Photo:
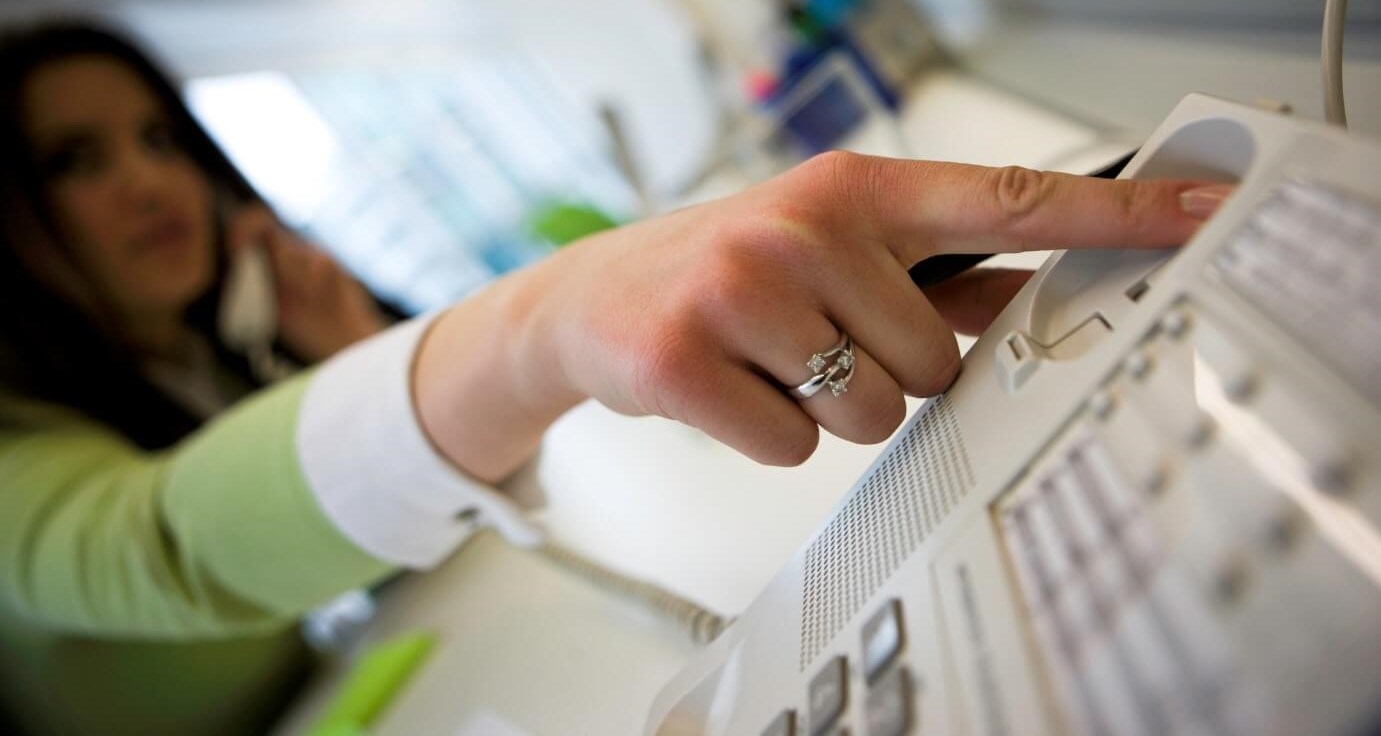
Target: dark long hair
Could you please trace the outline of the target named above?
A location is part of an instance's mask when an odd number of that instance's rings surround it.
[[[219,195],[238,202],[263,201],[192,116],[173,83],[149,57],[119,33],[83,20],[48,20],[27,27],[11,28],[0,38],[0,236],[0,395],[21,395],[72,407],[107,425],[147,450],[167,447],[198,427],[202,421],[156,388],[140,373],[137,355],[75,305],[42,284],[26,267],[19,253],[21,243],[39,243],[70,257],[70,250],[62,239],[47,201],[42,174],[27,137],[22,118],[22,97],[27,80],[41,67],[70,57],[94,55],[113,59],[136,73],[160,102],[184,151],[195,161]],[[224,269],[223,228],[217,227],[217,272],[213,287],[188,309],[188,322],[212,343],[221,362],[258,386],[242,360],[224,347],[213,328]]]

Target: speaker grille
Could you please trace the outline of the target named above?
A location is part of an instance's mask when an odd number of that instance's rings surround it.
[[[901,563],[943,519],[949,510],[961,500],[976,481],[951,404],[944,395],[932,399],[884,460],[863,483],[805,552],[804,593],[800,666],[802,671]]]

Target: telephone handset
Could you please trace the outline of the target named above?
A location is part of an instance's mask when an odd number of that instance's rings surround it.
[[[230,349],[247,357],[254,376],[267,383],[275,382],[294,373],[293,366],[274,352],[273,348],[278,332],[277,320],[278,314],[273,271],[269,256],[267,243],[257,242],[232,250],[217,312],[217,328],[222,342]],[[228,222],[233,206],[231,197],[223,193],[217,199],[221,223]]]
[[[273,275],[266,244],[255,244],[239,249],[231,258],[218,310],[217,325],[221,339],[228,348],[247,357],[252,372],[261,380],[272,383],[286,377],[293,372],[293,367],[273,352],[273,344],[277,335],[277,306]]]

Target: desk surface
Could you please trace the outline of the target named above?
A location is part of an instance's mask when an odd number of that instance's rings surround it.
[[[405,630],[425,628],[440,635],[437,649],[370,733],[453,735],[502,732],[640,734],[651,700],[693,649],[682,632],[654,615],[555,568],[535,554],[510,548],[485,534],[433,573],[409,577],[387,591],[367,638],[380,639]],[[882,446],[856,446],[825,435],[814,458],[796,469],[758,466],[692,429],[660,419],[624,417],[587,403],[566,416],[549,432],[534,475],[548,501],[539,516],[554,539],[612,567],[658,583],[722,613],[740,613],[829,513],[876,456]],[[1073,171],[1088,171],[1126,151],[1126,142],[953,74],[935,74],[915,87],[901,122],[912,156],[988,164],[1007,163]],[[301,733],[339,682],[339,673],[327,673],[310,689],[279,732]],[[1000,257],[999,264],[1035,267],[1045,254]]]

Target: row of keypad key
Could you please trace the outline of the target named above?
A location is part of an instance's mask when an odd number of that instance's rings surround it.
[[[865,700],[865,716],[868,736],[903,736],[909,732],[912,721],[912,687],[907,670],[903,667],[888,668],[898,656],[904,643],[900,601],[892,600],[867,620],[862,629],[863,670],[869,685]],[[810,681],[808,696],[808,723],[810,736],[844,733],[843,729],[830,731],[845,713],[848,703],[848,662],[845,656],[835,656]],[[763,736],[798,736],[795,710],[785,710],[779,714],[763,732]]]

